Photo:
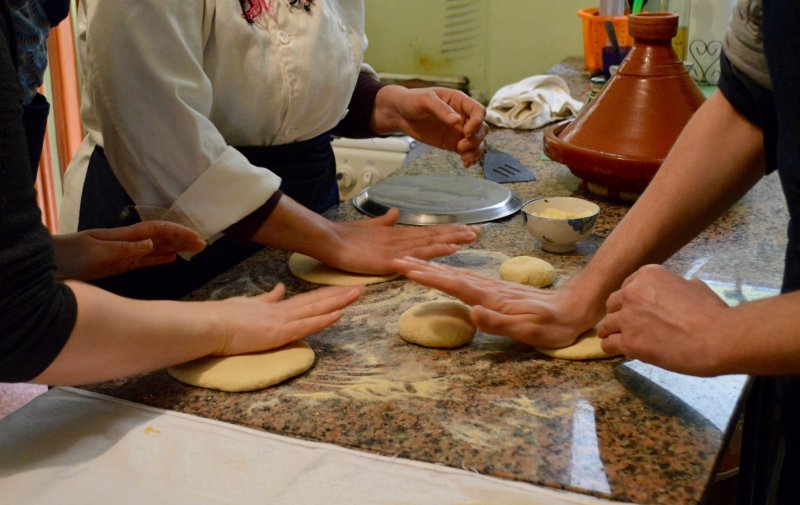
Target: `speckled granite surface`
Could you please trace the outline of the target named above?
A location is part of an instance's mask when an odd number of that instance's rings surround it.
[[[397,317],[410,305],[442,295],[401,279],[369,287],[364,297],[332,328],[307,339],[317,354],[317,364],[306,374],[275,387],[250,393],[230,394],[184,386],[160,372],[89,386],[92,390],[162,408],[185,412],[300,438],[321,441],[357,449],[468,469],[489,475],[637,503],[695,503],[701,500],[747,384],[742,376],[701,379],[674,374],[640,363],[618,359],[590,362],[555,361],[511,340],[479,333],[472,345],[454,350],[428,350],[404,343],[396,334]],[[765,179],[734,208],[665,265],[673,271],[707,280],[731,301],[768,294],[780,286],[786,212],[776,175]],[[513,155],[533,169],[538,181],[509,185],[524,198],[559,195],[576,195],[596,201],[603,209],[595,234],[567,256],[546,253],[526,234],[520,215],[486,225],[479,243],[442,261],[495,276],[502,259],[526,253],[553,262],[560,282],[581,268],[629,207],[578,191],[578,182],[565,167],[541,157],[541,132],[491,131],[490,140],[495,147]],[[195,300],[266,291],[282,280],[292,294],[315,287],[292,277],[286,268],[287,254],[267,251],[255,256],[194,294]],[[465,174],[455,156],[434,150],[421,156],[403,171],[407,174]],[[568,66],[556,68],[580,92],[586,92],[585,77]],[[362,218],[349,203],[330,213],[334,219]],[[479,176],[477,168],[465,173]]]

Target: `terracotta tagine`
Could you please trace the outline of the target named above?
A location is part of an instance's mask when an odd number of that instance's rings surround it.
[[[642,192],[654,175],[689,118],[706,99],[672,48],[671,39],[677,32],[678,14],[664,12],[635,14],[628,17],[628,28],[635,41],[633,47],[615,74],[596,97],[586,105],[573,121],[557,125],[546,132],[544,138],[544,153],[553,160],[565,164],[591,191],[611,197],[631,198]]]

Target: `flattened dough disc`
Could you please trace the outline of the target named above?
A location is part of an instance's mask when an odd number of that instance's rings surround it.
[[[399,272],[382,276],[378,275],[362,274],[348,272],[330,267],[309,256],[297,253],[293,253],[289,258],[288,265],[290,272],[295,276],[306,281],[317,284],[342,286],[375,284],[392,280],[400,276]]]
[[[264,352],[222,357],[206,357],[187,363],[168,368],[167,373],[176,380],[194,386],[231,392],[253,391],[277,384],[308,370],[314,362],[314,353],[310,346],[304,342],[295,341],[280,348]]]
[[[573,345],[564,348],[556,349],[543,349],[537,348],[537,351],[548,356],[559,359],[570,360],[589,360],[610,358],[616,356],[603,351],[601,344],[602,340],[597,335],[597,329],[592,329],[581,335]]]

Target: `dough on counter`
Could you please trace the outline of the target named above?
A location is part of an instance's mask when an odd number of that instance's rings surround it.
[[[330,267],[311,257],[298,253],[294,253],[289,257],[288,264],[290,272],[295,276],[306,281],[317,284],[342,286],[375,284],[392,280],[400,276],[399,272],[385,275],[377,275],[354,273],[348,272]]]
[[[470,310],[468,306],[460,302],[452,300],[435,300],[416,304],[404,312],[400,317],[398,323],[398,333],[403,340],[420,346],[438,348],[455,348],[471,342],[474,337],[476,330],[469,317]]]
[[[222,357],[205,357],[191,362],[167,368],[167,374],[179,381],[194,386],[231,392],[253,391],[277,384],[308,370],[314,362],[314,353],[310,346],[304,342],[296,341],[279,348],[264,352]]]
[[[609,354],[603,351],[601,344],[602,339],[597,336],[596,328],[586,332],[579,337],[575,343],[568,347],[556,349],[543,349],[537,348],[537,351],[548,356],[559,359],[570,360],[589,360],[611,358],[619,354]]]
[[[500,275],[501,279],[522,284],[528,285],[539,288],[551,285],[555,279],[555,268],[548,262],[538,258],[527,256],[518,256],[509,259],[503,262],[500,267]]]

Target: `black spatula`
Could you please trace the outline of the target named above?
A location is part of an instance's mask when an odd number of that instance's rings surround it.
[[[484,173],[484,177],[488,180],[500,183],[521,182],[532,181],[536,179],[530,169],[516,159],[507,153],[490,148],[485,154],[483,163]]]

